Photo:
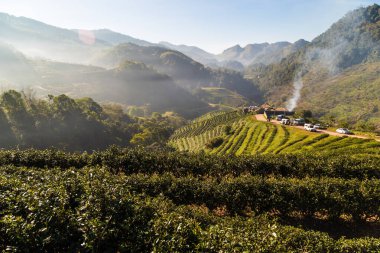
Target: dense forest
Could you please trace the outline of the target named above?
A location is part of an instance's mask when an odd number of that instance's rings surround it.
[[[112,144],[124,146],[135,145],[142,145],[146,146],[153,145],[163,146],[176,127],[183,124],[184,120],[175,114],[167,114],[163,116],[157,113],[147,118],[136,118],[128,116],[120,105],[112,104],[100,105],[90,98],[73,99],[65,95],[54,96],[50,95],[47,99],[37,99],[33,97],[33,93],[10,90],[0,95],[0,125],[2,132],[0,136],[0,148],[26,148],[30,147],[39,148],[53,147],[73,151],[89,151],[103,149]]]

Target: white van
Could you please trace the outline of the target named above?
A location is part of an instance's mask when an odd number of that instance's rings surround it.
[[[305,125],[304,123],[304,129],[306,129],[313,128],[313,124],[306,123]]]
[[[284,118],[281,120],[281,124],[286,125],[290,125],[290,119],[286,118]]]

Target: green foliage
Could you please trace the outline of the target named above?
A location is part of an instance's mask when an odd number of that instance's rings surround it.
[[[247,99],[243,96],[235,92],[229,90],[225,88],[213,87],[203,87],[195,91],[195,95],[204,101],[213,104],[219,104],[229,106],[234,108],[249,104]]]
[[[224,134],[226,135],[230,135],[232,131],[232,129],[231,125],[225,125],[224,128]]]
[[[216,137],[218,138],[211,139],[208,143],[207,142],[205,146],[207,147],[205,148],[213,149],[219,147],[224,141],[224,139],[220,137]]]
[[[97,252],[112,251],[144,251],[148,248],[144,243],[144,236],[149,230],[149,223],[153,216],[152,209],[139,203],[137,198],[130,195],[120,184],[114,184],[119,180],[103,170],[95,169],[81,171],[69,170],[62,172],[59,168],[48,172],[31,170],[24,168],[13,169],[9,168],[2,168],[0,174],[0,187],[4,190],[1,194],[2,198],[0,206],[0,250],[11,249],[18,251],[93,251]]]
[[[131,144],[138,146],[138,145],[143,146],[147,146],[155,144],[164,147],[167,141],[174,131],[174,129],[183,124],[184,124],[184,120],[180,117],[175,115],[167,116],[162,116],[157,113],[153,113],[151,118],[138,119],[138,126],[139,132],[133,135],[131,140]]]
[[[11,90],[2,94],[1,98],[0,111],[4,113],[1,123],[4,131],[2,147],[35,147],[40,148],[53,147],[66,148],[70,150],[87,150],[103,148],[111,144],[121,144],[128,145],[130,137],[130,124],[132,120],[121,112],[117,121],[106,113],[101,106],[89,98],[76,100],[70,98],[65,95],[55,96],[50,96],[48,101],[36,99],[25,94]]]
[[[7,148],[17,147],[24,148],[32,147],[39,148],[55,147],[75,151],[104,149],[110,145],[115,144],[125,146],[132,144],[146,146],[154,144],[165,146],[167,140],[172,134],[174,129],[184,124],[185,120],[173,112],[162,116],[156,112],[151,118],[134,119],[124,113],[122,107],[116,104],[108,104],[103,107],[90,98],[73,99],[65,95],[54,96],[49,95],[48,100],[36,99],[32,95],[11,90],[2,94],[0,98],[0,127],[2,131],[0,138],[0,148]]]
[[[262,153],[282,153],[321,152],[340,153],[344,152],[354,154],[379,155],[379,151],[380,143],[373,140],[366,140],[355,138],[351,138],[345,142],[341,142],[341,137],[333,136],[329,136],[319,133],[311,133],[300,129],[283,126],[276,126],[266,123],[252,120],[252,115],[245,116],[236,111],[222,113],[212,113],[195,120],[190,124],[176,130],[170,139],[170,145],[180,151],[187,151],[196,152],[203,151],[218,155],[233,154],[238,155]],[[223,144],[217,148],[211,150],[206,146],[212,139],[219,137],[224,138]],[[308,115],[308,110],[301,113]]]
[[[376,217],[379,213],[379,159],[340,157],[324,155],[311,156],[299,155],[254,156],[250,158],[226,157],[159,152],[152,153],[148,150],[136,149],[132,150],[113,147],[106,151],[89,154],[67,153],[52,150],[0,151],[0,250],[22,252],[28,251],[67,252],[308,252],[378,252],[380,248],[380,239],[368,237],[346,239],[342,237],[334,239],[325,233],[282,225],[272,216],[297,215],[318,215],[322,213],[331,219],[352,216],[352,225],[366,223],[366,217]],[[272,168],[277,168],[268,174],[262,173]],[[320,177],[324,175],[343,178]],[[370,174],[370,168],[378,174]],[[373,178],[362,180],[363,176]]]
[[[378,203],[380,203],[379,180],[370,180],[364,181],[326,178],[316,179],[312,178],[296,179],[269,178],[264,180],[262,177],[250,176],[228,177],[218,180],[213,179],[205,180],[195,178],[191,176],[176,178],[171,174],[164,174],[159,176],[131,175],[128,179],[128,183],[134,191],[148,194],[154,196],[161,194],[167,197],[177,204],[182,205],[191,204],[204,205],[212,210],[221,206],[225,206],[228,213],[235,214],[242,214],[248,209],[257,214],[273,211],[281,215],[290,215],[295,212],[305,215],[316,215],[320,213],[326,213],[330,219],[334,220],[343,215],[350,215],[356,220],[364,219],[375,216],[380,212]]]

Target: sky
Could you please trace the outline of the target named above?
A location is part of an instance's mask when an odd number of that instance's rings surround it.
[[[366,6],[375,3],[380,4],[380,0],[248,0],[0,0],[0,11],[17,16],[22,16],[34,19],[56,26],[73,29],[95,29],[106,28],[148,41],[153,42],[167,41],[174,44],[183,44],[197,46],[213,53],[221,53],[224,49],[238,44],[242,46],[252,43],[287,41],[293,42],[301,38],[311,40],[326,30],[349,11],[362,6]]]

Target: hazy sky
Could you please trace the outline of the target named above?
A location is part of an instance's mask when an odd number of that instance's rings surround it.
[[[106,28],[152,42],[167,41],[176,44],[194,45],[214,53],[219,53],[228,47],[238,44],[243,46],[249,43],[286,41],[293,42],[301,38],[310,40],[327,29],[332,23],[336,21],[349,11],[361,6],[365,6],[375,3],[380,4],[380,0],[369,1],[365,0],[0,0],[0,12],[5,12],[13,15],[30,17],[49,24],[66,28],[94,29],[101,28]]]

